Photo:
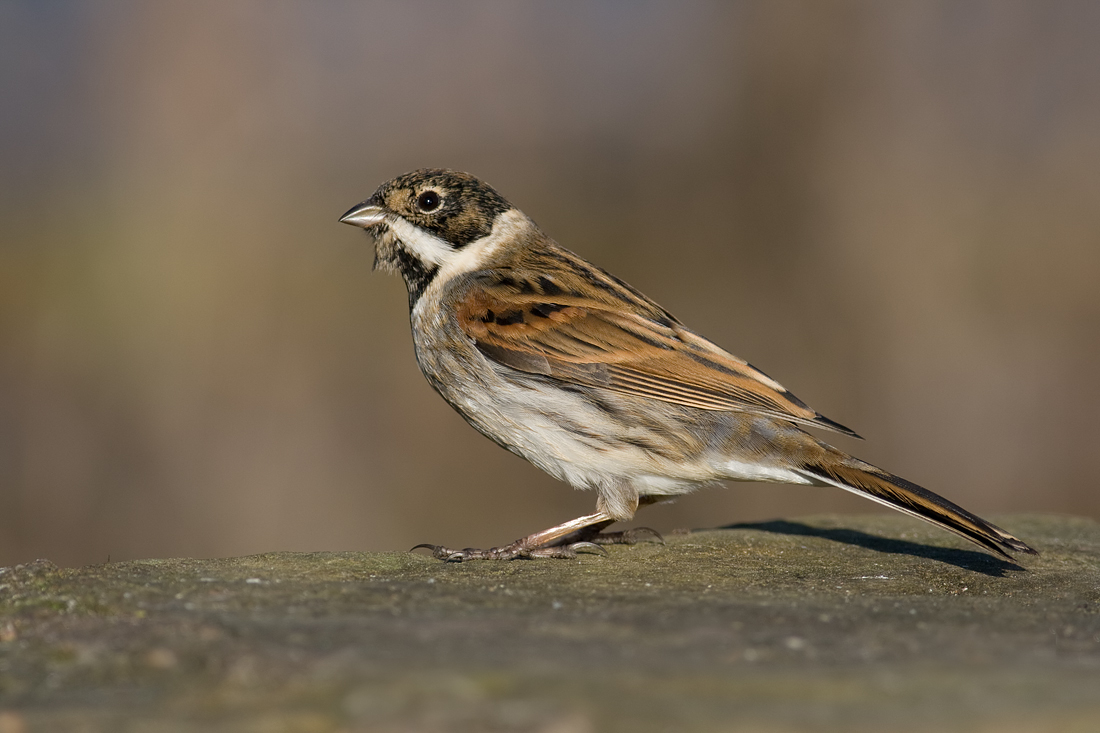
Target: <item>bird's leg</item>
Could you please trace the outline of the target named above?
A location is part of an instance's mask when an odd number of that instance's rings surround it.
[[[585,542],[597,545],[606,545],[615,544],[632,545],[645,541],[650,541],[660,544],[665,544],[663,537],[660,533],[650,527],[637,527],[626,530],[614,532],[604,532],[596,530],[590,531],[586,528],[575,535],[565,538],[562,542]]]
[[[510,544],[485,550],[472,548],[453,550],[439,545],[421,544],[411,549],[429,548],[433,556],[438,559],[450,562],[459,562],[476,559],[510,560],[520,558],[575,558],[578,551],[604,552],[597,544],[583,540],[575,541],[568,544],[561,544],[562,540],[591,526],[598,527],[593,534],[598,534],[599,530],[613,523],[615,519],[602,510],[595,513],[582,516],[551,528],[534,533]]]
[[[598,545],[623,544],[632,545],[642,541],[652,541],[664,545],[664,540],[660,533],[650,527],[639,527],[617,532],[603,532],[605,528],[616,520],[607,520],[602,522],[589,525],[561,538],[556,544],[565,545],[582,542]],[[637,508],[659,502],[668,498],[661,496],[643,495],[638,498]]]
[[[604,510],[598,510],[595,514],[585,515],[520,539],[508,545],[486,549],[469,548],[456,550],[437,545],[423,544],[415,546],[412,550],[423,548],[431,550],[431,554],[438,559],[450,562],[458,562],[477,559],[505,560],[539,558],[575,558],[578,552],[602,552],[601,544],[632,544],[645,539],[653,539],[664,544],[660,534],[649,528],[637,528],[623,532],[603,533],[603,529],[618,520]],[[637,505],[642,506],[660,501],[662,497],[642,496]]]

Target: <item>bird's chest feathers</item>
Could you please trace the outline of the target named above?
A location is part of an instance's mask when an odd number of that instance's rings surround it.
[[[455,392],[460,392],[477,380],[478,365],[472,362],[483,358],[474,347],[468,336],[462,331],[453,315],[448,315],[437,295],[430,290],[413,305],[410,315],[415,352],[418,363],[423,373],[437,390],[451,402]]]

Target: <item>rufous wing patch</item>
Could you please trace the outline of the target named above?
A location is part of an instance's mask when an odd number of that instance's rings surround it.
[[[653,303],[642,302],[638,308],[618,307],[576,292],[546,293],[535,285],[508,276],[505,283],[478,280],[468,287],[455,308],[459,325],[487,358],[509,367],[570,382],[701,409],[755,413],[852,434],[850,430],[822,417],[769,377],[671,319],[659,316],[665,312]]]

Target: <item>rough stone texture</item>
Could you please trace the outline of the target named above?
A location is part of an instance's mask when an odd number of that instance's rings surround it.
[[[750,524],[672,535],[665,546],[643,544],[571,560],[447,563],[412,553],[279,553],[219,560],[146,560],[64,570],[42,561],[0,571],[0,733],[44,730],[133,731],[540,731],[544,733],[699,730],[1100,731],[1100,524],[1079,518],[1007,516],[998,522],[1044,553],[1012,564],[972,549],[963,541],[900,516],[813,518]]]

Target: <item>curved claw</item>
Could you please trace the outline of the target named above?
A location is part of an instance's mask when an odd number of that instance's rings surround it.
[[[431,555],[437,559],[449,562],[461,562],[464,558],[464,553],[461,551],[455,551],[440,545],[434,545],[427,543],[421,543],[410,549],[410,553],[418,549],[427,549],[431,550]]]
[[[578,552],[608,555],[605,549],[594,543],[585,541],[563,545],[558,545],[531,549],[524,552],[522,558],[541,558],[576,559]]]
[[[632,542],[645,541],[651,541],[665,546],[666,543],[662,535],[657,531],[648,527],[638,527],[625,531],[624,536]]]
[[[568,546],[574,553],[578,552],[582,552],[590,554],[600,554],[606,556],[609,554],[605,548],[595,543],[586,541],[584,542],[578,542]]]

